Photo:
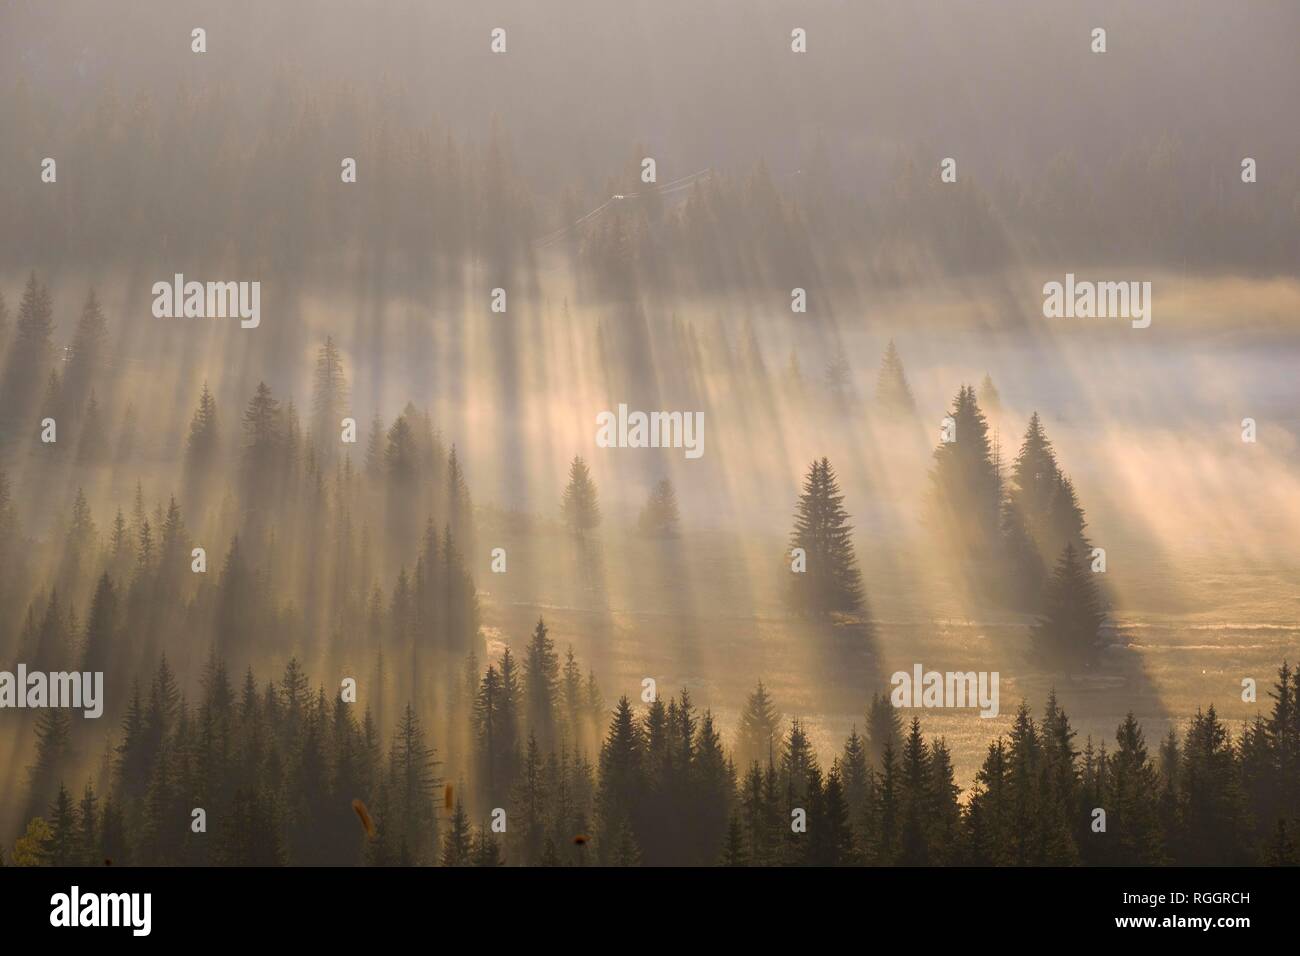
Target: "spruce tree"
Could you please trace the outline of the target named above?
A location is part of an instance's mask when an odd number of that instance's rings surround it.
[[[444,835],[440,860],[442,866],[453,867],[463,867],[471,865],[472,849],[471,826],[461,798],[457,797],[453,814],[450,819],[448,827]]]
[[[528,727],[544,747],[550,748],[557,740],[556,706],[559,689],[559,661],[544,621],[540,617],[528,644],[524,661],[524,693]]]
[[[894,342],[891,338],[886,348],[878,375],[876,387],[876,401],[881,410],[888,413],[905,413],[910,414],[915,411],[915,402]]]
[[[1001,410],[1000,394],[993,381],[990,374],[986,372],[978,391],[978,399],[981,406],[990,414],[998,414]]]
[[[70,712],[63,708],[46,708],[39,713],[35,724],[36,750],[34,763],[29,769],[29,808],[28,817],[34,816],[56,796],[62,775],[71,757],[71,721]]]
[[[1066,544],[1045,594],[1043,615],[1033,629],[1032,637],[1036,651],[1046,661],[1072,666],[1089,666],[1097,657],[1100,632],[1105,616],[1097,589],[1089,570],[1082,565],[1072,544]]]
[[[98,866],[102,861],[101,856],[100,821],[98,807],[99,802],[91,783],[87,782],[81,800],[78,805],[77,812],[76,846],[74,854],[75,864],[81,866]]]
[[[116,639],[118,623],[118,601],[116,591],[108,574],[104,573],[100,578],[95,590],[88,616],[82,656],[82,670],[90,672],[105,672],[109,661],[116,650]]]
[[[567,526],[576,535],[580,537],[593,530],[599,525],[601,518],[596,488],[587,465],[581,456],[577,456],[571,464],[569,479],[562,500],[562,513]]]
[[[944,435],[933,456],[929,520],[957,563],[963,566],[974,562],[976,574],[987,573],[986,563],[1000,552],[1001,484],[993,461],[986,419],[978,404],[973,386],[962,385],[950,411],[951,432]]]
[[[600,768],[596,807],[600,822],[598,848],[603,859],[612,864],[621,858],[627,859],[626,850],[636,842],[631,839],[632,825],[639,819],[642,795],[645,789],[644,740],[641,730],[634,719],[630,703],[625,695],[620,700],[613,715],[600,755]]]
[[[655,484],[639,517],[638,526],[641,534],[653,538],[673,538],[678,536],[680,521],[678,507],[673,486],[666,477]]]
[[[878,771],[881,767],[885,749],[892,746],[896,754],[902,743],[902,723],[899,710],[895,708],[887,695],[873,693],[866,717],[866,739],[867,755],[870,766]]]
[[[720,859],[719,865],[726,867],[748,867],[750,859],[744,836],[744,829],[739,816],[733,813],[728,823],[727,836]]]
[[[1110,761],[1112,804],[1107,817],[1108,843],[1113,844],[1108,861],[1113,865],[1152,865],[1162,862],[1162,850],[1157,821],[1157,774],[1149,759],[1142,730],[1131,711],[1116,731],[1116,750]]]
[[[746,766],[756,762],[765,763],[773,753],[779,734],[780,716],[763,682],[759,681],[755,690],[748,696],[741,720],[736,748],[736,759]]]
[[[919,718],[913,717],[903,748],[900,780],[901,786],[900,801],[902,810],[899,863],[903,865],[925,865],[930,862],[929,828],[931,803],[930,756],[921,734]]]
[[[218,468],[219,436],[219,425],[216,403],[205,380],[202,387],[198,404],[190,423],[184,458],[184,472],[188,486],[202,489]]]
[[[74,803],[66,787],[60,782],[56,795],[50,806],[47,819],[50,829],[48,837],[44,840],[41,848],[44,858],[48,865],[61,867],[79,865],[77,856],[78,838]]]
[[[791,581],[787,594],[788,605],[795,614],[821,616],[834,612],[855,612],[863,607],[861,579],[853,549],[851,528],[835,474],[825,457],[811,465],[796,509],[790,541],[792,568]],[[794,549],[802,549],[804,570],[794,570],[794,562],[798,560]]]
[[[107,335],[106,321],[93,287],[89,292],[67,353],[62,395],[65,413],[74,418],[79,417],[105,364],[104,345]]]
[[[938,865],[954,865],[960,862],[961,822],[961,810],[958,800],[960,790],[955,783],[951,753],[943,738],[931,741],[928,755],[927,806],[929,853],[932,862]]]
[[[311,430],[315,446],[324,463],[331,463],[338,457],[342,420],[348,409],[348,387],[340,353],[331,336],[327,336],[325,343],[318,349],[313,384]]]
[[[19,308],[3,380],[0,384],[0,436],[12,436],[29,420],[53,358],[52,333],[53,329],[51,297],[47,288],[38,283],[34,271],[29,277]],[[47,414],[55,414],[52,406]]]
[[[1187,729],[1183,744],[1181,762],[1180,838],[1177,843],[1180,863],[1199,865],[1243,864],[1248,861],[1247,821],[1240,783],[1238,759],[1227,729],[1218,718],[1212,704],[1205,712],[1198,710]]]

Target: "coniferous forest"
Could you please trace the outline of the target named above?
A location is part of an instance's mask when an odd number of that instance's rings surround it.
[[[1025,0],[994,13],[956,8],[925,24],[892,4],[723,3],[669,12],[655,4],[451,5],[235,4],[29,5],[0,13],[10,54],[0,60],[0,866],[30,867],[829,867],[1296,866],[1300,858],[1300,444],[1294,364],[1300,355],[1300,131],[1278,120],[1296,80],[1295,11],[1269,6],[1227,40],[1213,3],[1161,1],[1111,15],[1103,31]]]

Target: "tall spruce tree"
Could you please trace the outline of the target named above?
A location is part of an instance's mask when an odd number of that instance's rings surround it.
[[[577,456],[571,464],[569,478],[562,500],[562,513],[567,526],[576,535],[580,537],[592,531],[599,525],[601,518],[596,488],[587,465],[582,456]]]
[[[973,386],[962,385],[956,397],[942,439],[934,453],[931,474],[930,522],[943,539],[953,559],[962,566],[975,562],[975,572],[984,574],[990,559],[1000,554],[1001,483],[993,461],[986,418],[980,409]]]
[[[349,392],[340,352],[332,337],[328,335],[325,342],[318,351],[313,382],[312,401],[311,431],[316,451],[324,464],[332,464],[339,456],[342,419],[348,412]]]
[[[883,412],[897,414],[901,413],[910,414],[915,411],[915,402],[899,355],[892,338],[888,344],[882,359],[876,385],[876,403]]]
[[[8,350],[8,358],[3,379],[0,383],[0,437],[11,437],[27,422],[49,372],[53,356],[52,335],[53,331],[52,304],[48,289],[38,282],[34,272],[29,277],[19,308],[13,339]],[[55,414],[52,407],[48,414]]]
[[[1097,588],[1088,569],[1081,562],[1072,544],[1066,544],[1045,594],[1043,615],[1033,629],[1032,637],[1036,651],[1044,660],[1072,666],[1089,666],[1095,661],[1099,650],[1100,629],[1105,619],[1105,614]]]
[[[756,688],[748,697],[741,718],[736,748],[736,758],[744,767],[756,763],[764,764],[773,758],[780,735],[780,716],[763,682],[759,681]]]
[[[527,723],[530,731],[544,747],[551,748],[557,741],[557,698],[559,690],[559,659],[543,619],[539,617],[527,647],[524,662],[524,695]]]
[[[852,543],[852,531],[836,476],[828,460],[823,458],[811,465],[797,505],[790,540],[792,571],[787,597],[788,606],[797,614],[819,616],[835,612],[854,612],[863,607],[863,591]]]

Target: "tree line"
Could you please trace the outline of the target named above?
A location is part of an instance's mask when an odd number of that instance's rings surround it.
[[[8,859],[24,865],[589,865],[759,866],[1296,864],[1300,807],[1300,675],[1285,663],[1279,669],[1268,716],[1258,715],[1234,736],[1210,706],[1167,734],[1153,754],[1133,713],[1120,724],[1111,747],[1089,737],[1081,744],[1053,692],[1039,721],[1022,702],[1010,733],[991,742],[973,787],[962,800],[944,738],[925,738],[919,716],[908,721],[885,698],[872,698],[863,734],[854,729],[824,767],[798,718],[784,723],[761,682],[747,702],[733,747],[726,748],[710,710],[699,711],[687,690],[636,709],[625,696],[608,712],[594,685],[584,686],[570,651],[563,666],[540,619],[519,666],[507,651],[484,671],[467,659],[464,688],[452,705],[469,728],[473,759],[453,783],[420,715],[407,703],[384,744],[371,712],[320,686],[314,694],[300,664],[292,659],[279,679],[260,684],[250,669],[236,682],[214,656],[193,704],[182,694],[164,657],[145,694],[138,685],[97,778],[74,788],[61,778],[48,805],[35,806]],[[45,772],[60,732],[44,721],[32,781]],[[597,722],[605,727],[594,765],[588,756]]]

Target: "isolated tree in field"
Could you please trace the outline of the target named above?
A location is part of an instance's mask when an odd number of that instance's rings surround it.
[[[892,338],[886,348],[878,375],[876,387],[876,400],[882,411],[891,412],[912,413],[915,408],[914,398],[908,384],[902,362]]]
[[[790,608],[797,614],[818,615],[859,610],[862,605],[862,588],[852,544],[852,532],[836,477],[827,458],[822,458],[811,466],[797,505],[790,542],[792,565],[800,560],[795,549],[803,550],[803,571],[792,569],[787,598]]]
[[[1100,597],[1090,571],[1081,561],[1072,544],[1067,544],[1061,555],[1045,595],[1044,615],[1033,628],[1033,639],[1036,648],[1048,661],[1085,666],[1095,658],[1098,648],[1099,632],[1105,616]]]
[[[575,534],[581,536],[597,527],[601,519],[595,484],[592,479],[587,465],[580,455],[572,461],[569,480],[562,499],[562,512],[567,525]]]
[[[656,483],[640,515],[639,526],[641,533],[649,537],[662,538],[676,537],[679,532],[679,512],[674,490],[670,481],[665,478]]]

